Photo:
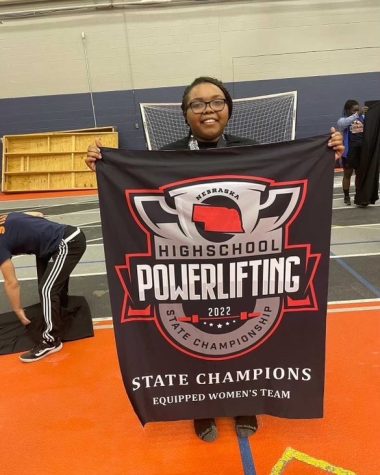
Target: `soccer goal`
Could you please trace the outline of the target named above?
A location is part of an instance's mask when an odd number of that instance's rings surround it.
[[[238,99],[233,100],[233,113],[225,132],[238,136],[255,139],[260,144],[266,144],[294,140],[295,134],[297,99],[297,91],[269,95]],[[147,144],[150,150],[156,150],[187,135],[188,127],[185,123],[180,104],[176,103],[141,103],[140,107]]]

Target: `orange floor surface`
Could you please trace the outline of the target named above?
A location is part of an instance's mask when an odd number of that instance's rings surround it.
[[[0,410],[1,442],[0,447],[0,473],[6,475],[199,475],[239,475],[244,473],[237,439],[231,418],[218,420],[219,438],[214,443],[208,444],[196,439],[190,421],[149,424],[143,429],[139,423],[126,396],[120,377],[112,329],[98,329],[94,338],[65,344],[62,351],[33,364],[22,364],[16,355],[0,356],[1,377]],[[362,311],[359,306],[348,312],[338,306],[339,313],[328,313],[325,418],[320,420],[288,420],[265,416],[259,418],[260,427],[257,433],[249,439],[257,475],[316,475],[326,473],[368,475],[380,475],[379,385],[380,361],[379,345],[380,314],[379,303]]]

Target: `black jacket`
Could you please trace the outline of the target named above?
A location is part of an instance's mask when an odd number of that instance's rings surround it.
[[[373,204],[379,199],[378,191],[379,187],[379,173],[380,151],[380,103],[378,103],[370,108],[366,115],[363,140],[359,165],[356,171],[357,175],[355,203],[359,205]]]
[[[232,147],[257,144],[257,142],[252,139],[235,136],[228,134],[224,134],[225,141],[226,143],[226,147]],[[188,144],[189,140],[189,136],[186,137],[166,145],[160,149],[162,150],[189,150]]]

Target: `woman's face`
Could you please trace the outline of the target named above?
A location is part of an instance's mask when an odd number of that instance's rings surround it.
[[[355,113],[358,113],[360,108],[359,105],[360,104],[356,104],[352,106],[349,112],[350,112],[350,116],[351,115]]]
[[[208,104],[204,112],[198,114],[193,112],[190,106],[191,103],[195,101],[202,101],[207,102],[216,99],[225,99],[225,95],[221,89],[212,83],[201,83],[194,87],[193,88],[188,95],[186,117],[188,123],[194,136],[201,141],[217,141],[223,133],[228,122],[229,114],[228,106],[226,103],[222,111],[216,112],[211,109],[210,104]]]

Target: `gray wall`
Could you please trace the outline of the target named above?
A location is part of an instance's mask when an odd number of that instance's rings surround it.
[[[0,135],[90,127],[95,126],[90,96],[92,90],[97,125],[113,125],[119,128],[122,147],[144,148],[144,141],[138,109],[138,102],[179,102],[184,86],[198,75],[213,75],[227,82],[235,98],[295,90],[299,93],[297,136],[302,137],[326,132],[341,112],[343,103],[347,98],[380,99],[380,2],[376,0],[338,0],[334,1],[320,0],[255,1],[235,2],[176,7],[105,11],[95,13],[58,15],[32,19],[5,21],[0,26]]]

